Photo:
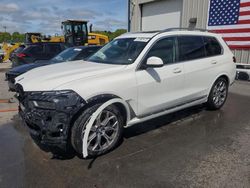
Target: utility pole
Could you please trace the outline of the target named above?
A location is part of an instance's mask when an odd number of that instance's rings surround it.
[[[8,26],[3,26],[5,32],[3,36],[4,37],[3,40],[5,43],[5,38],[7,27]]]
[[[130,14],[131,16],[130,10],[131,12],[131,0],[128,0],[128,31],[126,32],[130,32],[131,24],[131,19],[130,16],[131,18]]]
[[[3,27],[5,31],[6,34],[7,27],[8,26],[3,26]]]

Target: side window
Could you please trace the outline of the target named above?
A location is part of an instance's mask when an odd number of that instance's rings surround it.
[[[161,58],[163,60],[164,64],[169,64],[175,62],[175,37],[171,37],[163,39],[162,39],[155,43],[153,47],[151,48],[146,57],[146,59],[153,56]]]
[[[213,56],[219,55],[222,54],[222,50],[220,45],[216,38],[212,37],[204,37],[204,41],[206,50],[206,54],[208,57]]]
[[[48,53],[57,54],[61,52],[61,48],[60,44],[49,44],[48,46],[47,44],[47,49]]]
[[[42,54],[43,52],[43,46],[42,45],[38,45],[36,46],[30,46],[29,50],[27,51],[31,54]]]
[[[203,41],[203,37],[199,36],[179,36],[178,39],[179,55],[179,59],[180,61],[184,61],[201,58],[206,57],[205,50],[204,42]]]

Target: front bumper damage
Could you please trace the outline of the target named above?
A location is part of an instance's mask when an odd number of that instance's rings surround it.
[[[46,151],[55,152],[65,152],[68,150],[70,125],[73,117],[86,103],[78,94],[72,91],[60,91],[38,92],[24,92],[19,84],[19,87],[16,87],[18,92],[18,99],[20,103],[19,108],[19,113],[30,131],[31,136],[40,148]]]

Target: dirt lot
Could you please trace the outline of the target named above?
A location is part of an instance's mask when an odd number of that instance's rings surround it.
[[[236,82],[231,89],[227,104],[219,111],[207,111],[202,107],[197,107],[159,118],[137,125],[126,130],[124,141],[117,149],[110,153],[92,160],[85,160],[75,157],[68,159],[54,159],[52,155],[41,151],[31,140],[27,130],[22,124],[16,112],[0,112],[0,187],[158,187],[233,187],[231,188],[250,187],[250,83],[242,82]],[[0,99],[8,99],[14,95],[7,91],[7,86],[4,81],[4,72],[0,72]],[[0,103],[0,110],[17,108],[17,104]]]

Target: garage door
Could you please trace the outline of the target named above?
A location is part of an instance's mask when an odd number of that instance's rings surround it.
[[[182,0],[163,0],[165,1],[160,1],[144,4],[142,6],[142,17],[141,28],[143,31],[158,30],[164,29],[172,27],[180,27],[181,23],[182,2]]]

